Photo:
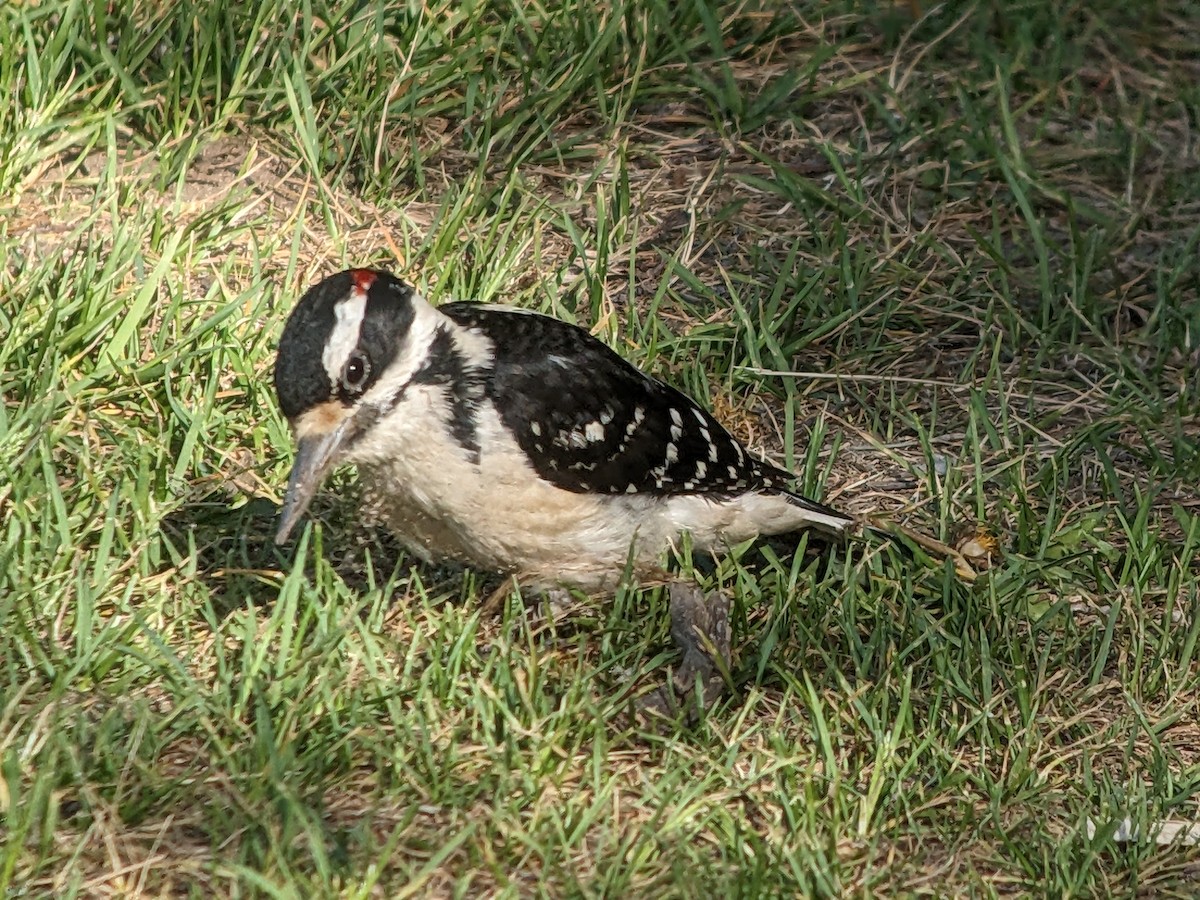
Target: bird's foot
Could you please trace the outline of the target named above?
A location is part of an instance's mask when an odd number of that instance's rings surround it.
[[[641,698],[638,704],[638,712],[668,719],[679,719],[681,711],[690,719],[706,709],[720,696],[729,680],[730,650],[730,599],[719,590],[705,595],[698,585],[676,582],[669,586],[672,637],[683,653],[682,662],[669,677],[666,684]]]
[[[545,587],[531,588],[523,586],[519,578],[509,576],[485,597],[480,607],[482,617],[486,617],[501,614],[509,597],[516,591],[521,591],[524,598],[537,598],[536,610],[551,622],[567,617],[581,605],[579,601],[566,587]]]

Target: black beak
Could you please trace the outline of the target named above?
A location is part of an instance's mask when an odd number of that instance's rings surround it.
[[[335,463],[338,451],[343,443],[347,422],[329,433],[303,437],[298,442],[297,455],[290,475],[285,498],[275,539],[277,544],[285,543],[320,486],[325,476]]]

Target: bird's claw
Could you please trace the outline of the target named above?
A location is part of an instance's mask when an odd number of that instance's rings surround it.
[[[706,709],[720,696],[729,680],[730,651],[729,598],[719,590],[706,595],[696,584],[674,583],[669,586],[672,637],[683,653],[683,659],[664,685],[641,698],[637,706],[640,713],[667,719],[678,719],[682,711],[690,719]]]

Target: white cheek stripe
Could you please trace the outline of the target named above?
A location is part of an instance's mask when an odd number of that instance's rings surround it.
[[[334,309],[336,319],[334,327],[322,355],[322,361],[332,384],[337,383],[352,352],[357,346],[367,303],[367,292],[355,285],[349,298],[338,302]]]
[[[431,306],[415,291],[411,296],[414,317],[395,360],[384,372],[376,383],[363,398],[362,403],[387,406],[392,398],[406,387],[427,359],[439,327],[448,324],[446,317]]]

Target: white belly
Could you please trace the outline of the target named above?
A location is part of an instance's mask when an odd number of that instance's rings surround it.
[[[443,429],[418,432],[407,423],[430,420],[416,406],[441,404],[438,389],[423,387],[412,391],[388,418],[386,427],[378,427],[355,448],[350,460],[359,464],[373,502],[386,522],[414,551],[427,558],[450,558],[495,571],[520,574],[537,583],[568,583],[590,588],[615,583],[623,571],[638,530],[653,502],[650,498],[581,494],[560,489],[540,479],[491,408],[479,409],[478,438],[481,450],[477,461]],[[660,534],[639,542],[639,557],[657,558],[666,547]]]
[[[807,513],[778,494],[749,493],[738,497],[715,499],[701,495],[663,497],[635,494],[582,494],[560,489],[539,478],[492,408],[485,406],[478,410],[477,434],[480,451],[477,458],[453,439],[448,429],[417,429],[414,424],[447,414],[440,387],[414,386],[387,418],[355,447],[349,460],[358,464],[368,484],[369,496],[390,528],[417,553],[427,559],[452,559],[492,571],[517,574],[532,585],[570,584],[591,590],[612,587],[622,575],[632,552],[635,573],[656,568],[686,530],[697,549],[714,550],[758,536],[795,530],[812,521]]]

